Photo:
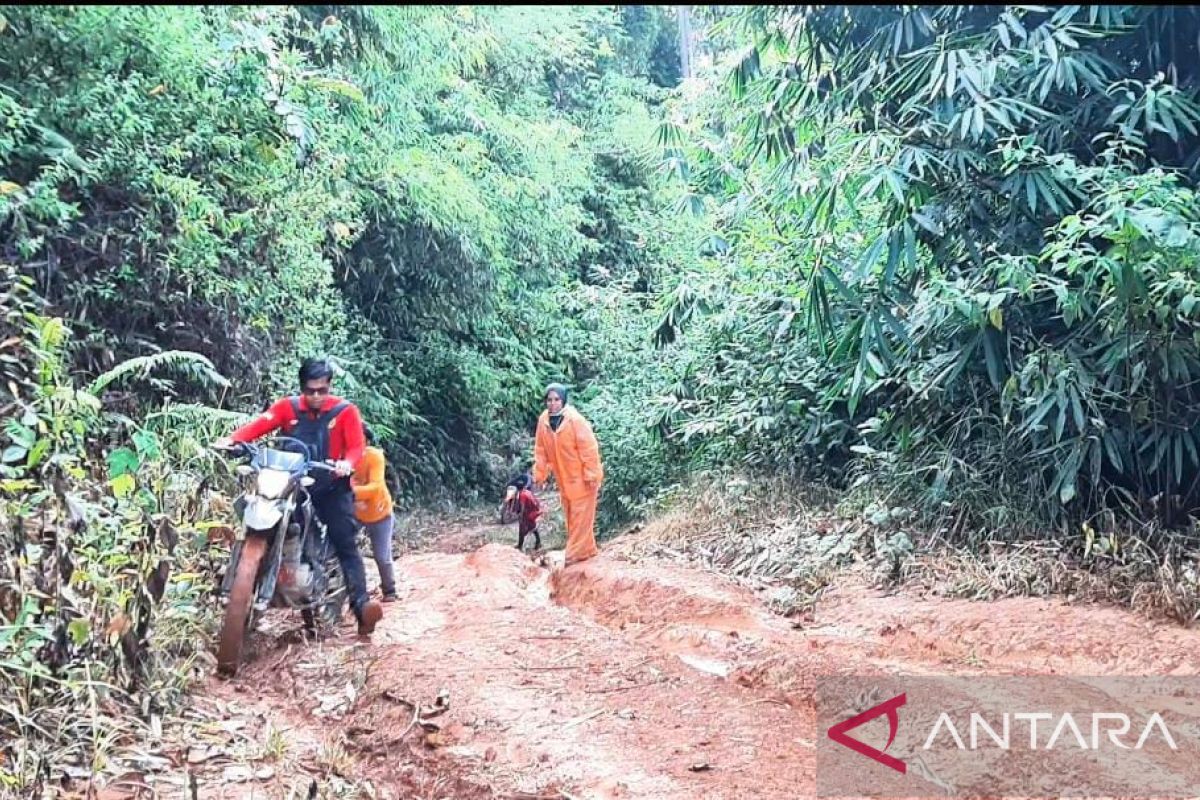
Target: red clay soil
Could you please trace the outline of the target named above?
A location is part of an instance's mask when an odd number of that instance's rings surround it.
[[[984,603],[916,599],[845,582],[826,595],[803,628],[768,612],[752,594],[714,575],[656,562],[631,563],[607,554],[568,569],[542,567],[510,546],[491,544],[463,553],[432,552],[402,557],[397,563],[402,598],[389,606],[370,644],[357,641],[348,621],[340,638],[315,645],[296,640],[297,616],[271,616],[248,665],[233,681],[212,677],[197,699],[197,714],[243,721],[246,738],[261,742],[268,722],[283,733],[272,760],[253,760],[251,778],[222,762],[193,764],[201,797],[304,797],[314,779],[319,796],[398,798],[793,798],[814,796],[816,726],[812,690],[819,676],[843,674],[965,675],[974,673],[1111,675],[1194,674],[1200,634],[1115,610],[1022,599]],[[468,531],[456,530],[455,541],[471,541]],[[450,701],[438,714],[438,693]]]

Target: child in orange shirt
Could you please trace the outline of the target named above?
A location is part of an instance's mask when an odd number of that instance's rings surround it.
[[[374,432],[363,426],[368,445],[353,475],[352,484],[355,502],[355,516],[363,526],[370,539],[373,553],[380,577],[380,586],[384,602],[392,602],[397,599],[392,554],[392,545],[394,521],[392,499],[385,483],[385,459],[383,451],[375,446]]]

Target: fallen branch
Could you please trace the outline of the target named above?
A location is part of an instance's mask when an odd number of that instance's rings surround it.
[[[606,710],[602,708],[594,711],[582,717],[579,717],[567,723],[563,728],[564,731],[574,727],[604,714]]]
[[[283,655],[272,664],[268,671],[269,673],[273,674],[288,657],[291,653],[292,645],[288,644]]]
[[[577,637],[569,635],[533,635],[535,636],[521,637],[520,641],[551,640],[573,640]]]
[[[630,685],[601,689],[589,690],[585,690],[585,693],[592,694],[601,694],[618,692],[655,685],[664,682],[665,678],[661,678],[654,680]]]
[[[398,739],[402,741],[417,723],[427,730],[439,730],[437,723],[428,722],[429,718],[440,716],[449,709],[449,694],[444,690],[440,692],[432,708],[428,708],[423,711],[421,705],[408,700],[395,694],[390,690],[386,690],[379,695],[390,701],[409,707],[413,710],[413,718]]]
[[[559,657],[550,662],[551,665],[557,664],[573,656],[582,655],[582,651],[576,649]]]
[[[380,696],[392,702],[411,708],[417,708],[417,705],[407,699],[395,694],[392,690],[388,689],[382,692]]]
[[[791,707],[790,704],[785,701],[774,698],[763,698],[749,702],[740,707],[744,708],[765,703],[771,703],[787,707]]]
[[[548,666],[535,666],[537,667],[521,665],[522,670],[535,672],[548,671],[558,671],[578,669],[582,668],[586,665],[578,664],[570,664],[572,665]]]
[[[402,733],[398,741],[402,741],[417,723],[420,718],[420,706],[415,704],[411,706],[414,708],[413,717],[409,724]]]
[[[651,659],[649,656],[634,664],[627,666],[623,666],[611,673],[606,674],[604,677],[609,677],[607,676],[619,672],[629,672],[635,670],[649,662]]]

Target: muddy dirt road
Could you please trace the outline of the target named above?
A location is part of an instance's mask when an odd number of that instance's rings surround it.
[[[214,678],[196,695],[182,763],[200,798],[308,798],[313,785],[320,797],[431,798],[791,798],[813,796],[816,728],[811,692],[818,676],[832,674],[1194,674],[1200,634],[1112,610],[1031,599],[983,603],[920,600],[901,594],[887,596],[851,580],[836,586],[802,627],[769,613],[752,594],[713,575],[656,562],[622,560],[619,546],[570,569],[537,564],[508,545],[484,544],[459,527],[452,541],[397,560],[401,600],[389,606],[371,643],[358,642],[348,622],[337,638],[307,645],[298,638],[299,619],[280,614],[268,618],[247,667],[232,681]]]

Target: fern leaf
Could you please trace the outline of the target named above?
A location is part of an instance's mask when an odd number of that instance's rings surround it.
[[[221,375],[207,358],[195,352],[174,350],[145,356],[132,358],[120,364],[98,377],[87,390],[93,395],[97,395],[111,384],[124,378],[134,376],[138,379],[145,379],[156,369],[165,368],[180,369],[193,377],[206,380],[219,386],[229,386],[228,380]]]

